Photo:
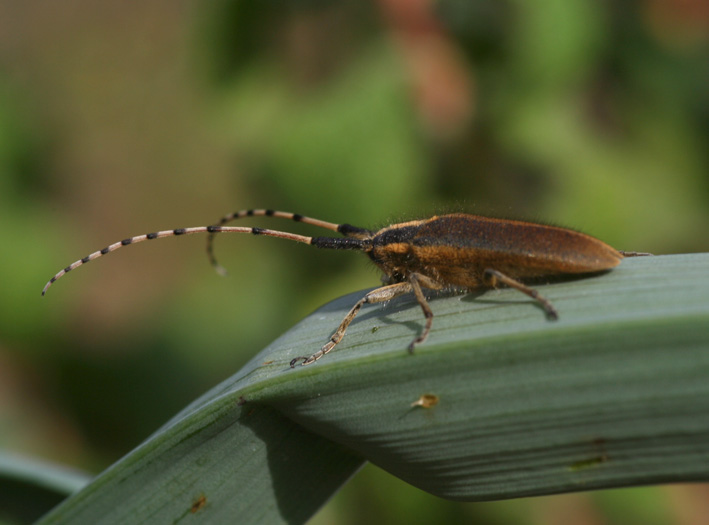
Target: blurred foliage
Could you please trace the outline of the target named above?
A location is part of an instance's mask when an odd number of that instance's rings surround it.
[[[56,4],[32,1],[0,3],[0,219],[4,227],[0,305],[0,442],[3,447],[98,471],[128,451],[187,402],[240,367],[247,358],[320,303],[345,292],[377,284],[378,275],[351,253],[322,253],[275,240],[232,237],[217,240],[217,254],[231,273],[225,280],[213,275],[203,258],[201,239],[182,239],[124,250],[63,279],[40,301],[41,286],[60,267],[115,240],[156,229],[211,223],[227,212],[248,207],[280,208],[333,221],[372,227],[449,209],[552,221],[581,229],[623,249],[657,252],[706,251],[709,210],[709,10],[703,0],[577,1],[464,0],[356,2],[222,0],[208,3],[156,0],[135,4],[73,0]],[[427,496],[368,467],[314,521],[346,523],[394,516],[413,524],[432,521],[553,523],[576,512],[592,523],[649,523],[646,507],[663,507],[651,516],[655,523],[669,523],[706,498],[706,492],[657,488],[474,505],[452,504]],[[263,221],[270,226],[311,232],[294,224]]]

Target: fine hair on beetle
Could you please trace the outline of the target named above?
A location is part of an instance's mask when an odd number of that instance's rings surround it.
[[[617,266],[624,257],[651,254],[619,251],[591,236],[566,228],[516,220],[499,219],[461,213],[448,214],[394,224],[377,230],[371,230],[344,223],[338,224],[288,212],[263,209],[249,209],[227,214],[216,225],[166,230],[130,237],[92,253],[61,270],[47,282],[42,292],[43,296],[52,284],[67,273],[91,261],[127,245],[160,238],[201,233],[207,233],[207,254],[212,265],[221,274],[227,273],[216,260],[213,248],[214,236],[218,233],[242,233],[274,237],[311,245],[323,249],[362,251],[384,274],[384,285],[365,294],[350,310],[322,348],[310,355],[291,359],[290,366],[312,364],[332,350],[343,338],[348,327],[364,304],[382,303],[408,293],[413,293],[423,312],[425,321],[422,331],[408,346],[409,352],[425,341],[430,332],[434,315],[423,290],[453,289],[463,291],[496,287],[502,284],[528,295],[543,309],[550,320],[558,319],[558,313],[552,304],[535,289],[523,283],[538,279],[601,273]],[[337,232],[343,237],[310,237],[283,231],[262,228],[226,226],[229,222],[247,217],[262,217],[285,219]]]

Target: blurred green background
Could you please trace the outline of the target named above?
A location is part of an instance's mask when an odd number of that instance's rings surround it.
[[[547,221],[581,229],[621,249],[660,253],[706,251],[709,247],[709,6],[705,0],[651,0],[600,2],[589,0],[421,0],[339,1],[219,0],[211,2],[47,0],[0,1],[0,276],[0,447],[98,472],[132,449],[184,405],[234,372],[260,349],[322,303],[350,291],[377,285],[379,277],[358,254],[319,251],[274,239],[232,236],[217,239],[217,254],[231,275],[220,279],[206,263],[203,237],[180,238],[123,250],[61,279],[42,300],[39,292],[48,278],[72,261],[123,237],[160,229],[211,224],[226,213],[242,208],[269,207],[372,228],[443,211],[462,211]],[[369,465],[314,518],[313,523],[405,522],[409,523],[634,524],[707,523],[709,490],[701,485],[618,490],[482,504],[445,502],[412,488]],[[251,223],[321,235],[316,230],[273,219]]]

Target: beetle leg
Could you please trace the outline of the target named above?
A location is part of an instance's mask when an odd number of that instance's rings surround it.
[[[442,289],[441,285],[429,278],[421,274],[413,273],[407,278],[411,285],[417,300],[423,311],[425,319],[425,323],[423,331],[409,344],[408,349],[409,353],[413,353],[415,347],[425,341],[428,336],[432,326],[433,313],[422,291],[422,286],[431,289]]]
[[[330,339],[320,350],[308,357],[302,356],[291,359],[290,366],[294,367],[297,362],[301,360],[303,361],[302,365],[306,365],[311,364],[322,357],[333,349],[343,338],[348,327],[363,305],[376,303],[385,302],[406,293],[411,292],[413,289],[411,282],[402,282],[378,288],[369,292],[352,307]]]
[[[494,288],[498,282],[502,283],[523,293],[529,296],[542,306],[549,318],[553,320],[558,319],[558,313],[551,303],[534,289],[529,287],[518,281],[496,270],[488,268],[483,274],[486,284]]]

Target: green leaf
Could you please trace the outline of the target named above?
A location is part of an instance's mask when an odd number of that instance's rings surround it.
[[[537,287],[561,313],[559,321],[548,321],[533,301],[511,289],[432,299],[434,325],[429,340],[410,356],[405,348],[422,327],[421,308],[410,298],[364,307],[341,344],[316,364],[292,369],[287,365],[295,356],[312,354],[322,344],[362,292],[336,300],[320,309],[273,343],[234,376],[195,401],[139,447],[45,517],[44,523],[178,522],[194,513],[207,522],[304,522],[366,459],[430,493],[451,499],[482,500],[630,485],[709,479],[709,254],[625,259],[619,268],[603,275]],[[416,404],[424,394],[438,402],[427,408]]]
[[[0,522],[19,523],[31,523],[71,494],[86,485],[90,478],[81,472],[52,464],[16,455],[0,453]]]
[[[363,464],[363,460],[333,443],[311,434],[268,407],[238,406],[238,400],[231,395],[221,396],[215,392],[215,398],[198,409],[180,417],[102,474],[91,484],[44,518],[43,523],[177,523],[199,513],[203,520],[214,523],[230,523],[238,516],[251,523],[303,522],[317,510],[329,496]],[[317,449],[306,455],[302,453],[312,447]]]

